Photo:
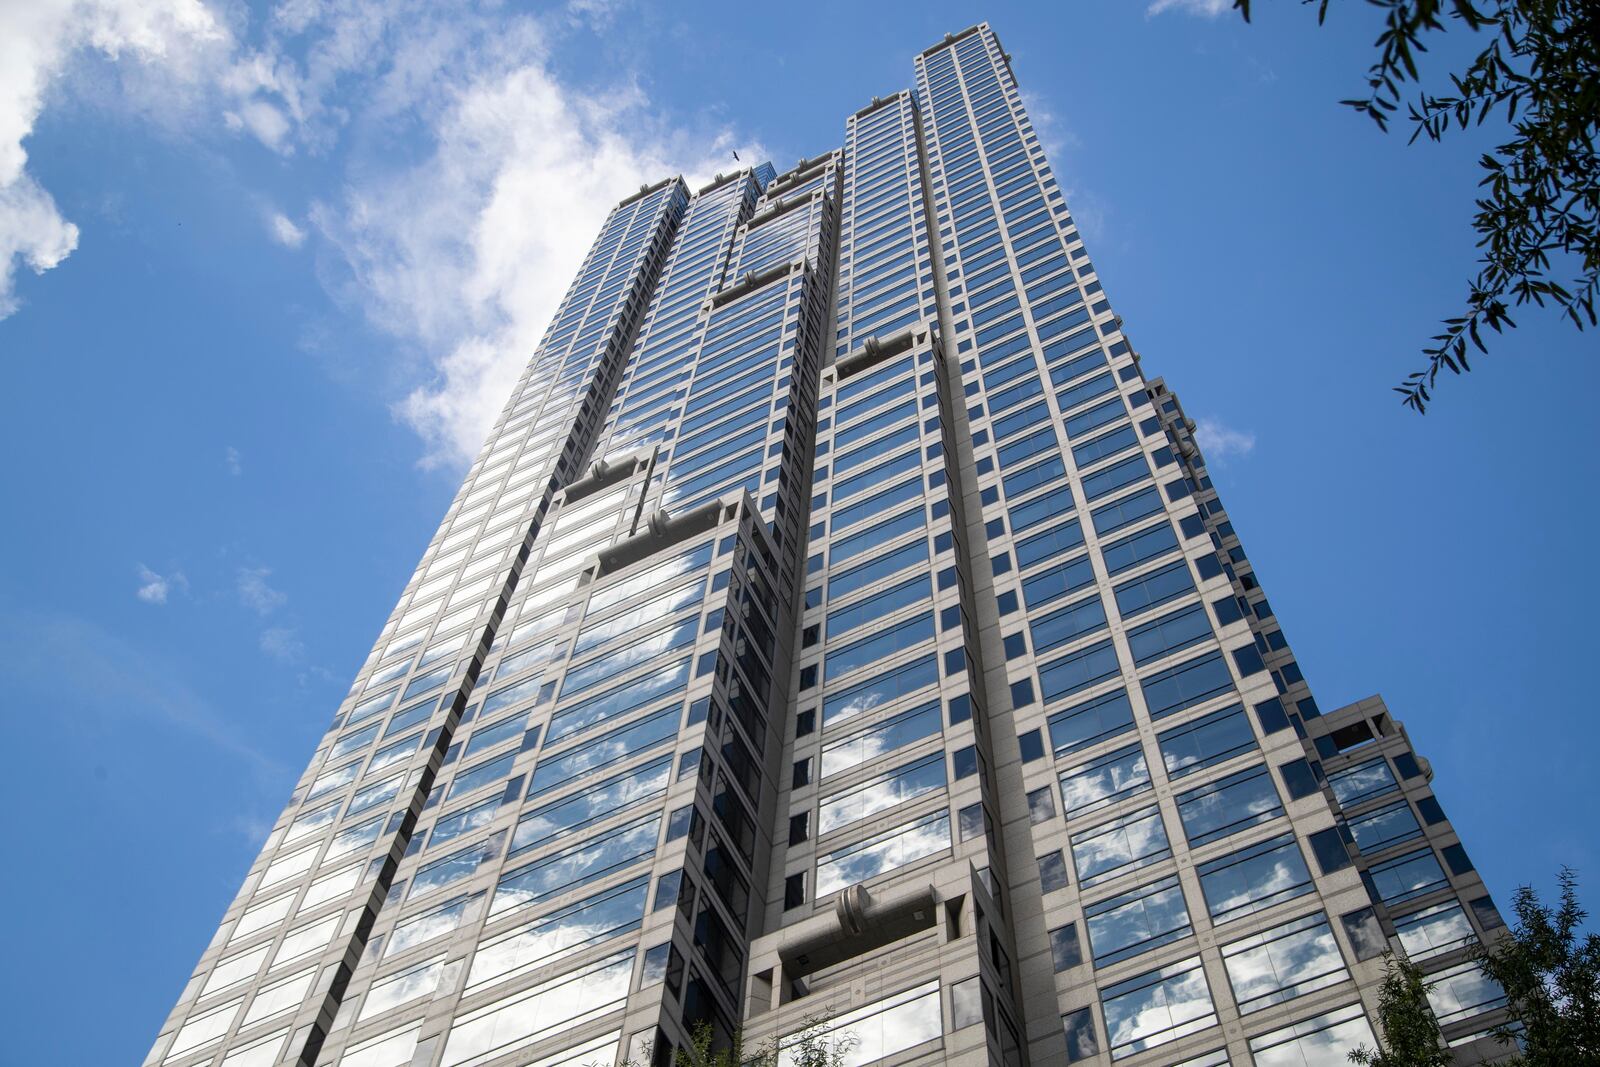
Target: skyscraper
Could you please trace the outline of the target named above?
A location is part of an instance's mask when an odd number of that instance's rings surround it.
[[[1109,303],[1029,123],[999,39],[978,25],[915,57],[915,88],[877,99],[846,119],[842,145],[778,174],[766,164],[691,191],[680,178],[642,188],[614,209],[145,1063],[151,1067],[665,1064],[698,1027],[788,1047],[808,1029],[861,1063],[1338,1064],[1372,1029],[1382,952],[1401,949],[1437,976],[1432,1006],[1464,1061],[1496,1051],[1480,1038],[1503,1005],[1465,955],[1501,921],[1427,783],[1432,773],[1378,698],[1321,713],[1214,489],[1177,396],[1146,370]]]

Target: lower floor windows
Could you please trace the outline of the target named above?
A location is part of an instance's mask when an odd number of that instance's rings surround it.
[[[1359,1047],[1376,1047],[1374,1035],[1358,1003],[1322,1015],[1300,1021],[1251,1039],[1249,1045],[1255,1067],[1306,1067],[1310,1065],[1342,1065],[1348,1062],[1348,1054]]]
[[[1160,969],[1139,975],[1101,990],[1101,999],[1112,1059],[1119,1059],[1196,1033],[1216,1024],[1217,1019],[1200,958],[1192,957]]]
[[[817,867],[815,894],[820,897],[889,872],[952,847],[949,812],[941,810],[913,822],[892,829],[881,835],[822,856]]]
[[[1311,876],[1293,833],[1286,833],[1198,865],[1196,869],[1211,918],[1218,925],[1309,893],[1312,889]]]
[[[1428,984],[1427,995],[1429,1003],[1440,1025],[1447,1026],[1486,1012],[1503,1005],[1507,999],[1501,987],[1485,974],[1476,962],[1469,961],[1427,977]]]
[[[1387,904],[1393,904],[1445,888],[1450,884],[1432,849],[1425,847],[1370,868],[1366,876],[1376,896]]]
[[[1325,913],[1318,912],[1222,947],[1223,959],[1241,1014],[1247,1014],[1347,980],[1348,974]]]
[[[1476,936],[1464,910],[1458,902],[1452,901],[1394,919],[1395,930],[1407,955],[1413,962],[1419,962],[1474,942]]]
[[[801,1051],[801,1041],[808,1035],[825,1049],[840,1051],[848,1063],[863,1064],[874,1062],[929,1042],[941,1040],[943,1027],[938,981],[934,981],[910,989],[829,1020],[824,1026],[789,1035],[779,1042],[778,1067],[794,1067],[810,1058]]]
[[[1186,937],[1192,933],[1192,926],[1179,880],[1175,875],[1091,905],[1085,909],[1086,921],[1095,967],[1103,967]]]
[[[1120,818],[1072,835],[1071,848],[1080,884],[1087,886],[1106,880],[1137,867],[1153,864],[1172,855],[1158,807],[1152,806],[1128,814]]]

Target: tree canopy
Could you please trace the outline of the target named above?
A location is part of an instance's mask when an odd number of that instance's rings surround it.
[[[1367,72],[1367,95],[1343,102],[1388,131],[1409,84],[1419,89],[1405,110],[1412,137],[1441,141],[1450,132],[1495,121],[1506,126],[1511,137],[1478,159],[1483,173],[1473,224],[1481,254],[1461,313],[1444,319],[1441,330],[1422,351],[1427,363],[1395,387],[1406,407],[1425,414],[1442,370],[1458,375],[1470,370],[1469,347],[1487,353],[1483,335],[1515,327],[1512,306],[1553,307],[1580,330],[1597,324],[1596,300],[1600,285],[1600,159],[1595,148],[1600,119],[1600,0],[1367,0],[1385,12],[1384,28],[1375,42],[1377,57]],[[1431,37],[1452,30],[1484,34],[1485,47],[1463,71],[1449,73],[1450,90],[1437,93],[1421,87],[1421,58]],[[1318,5],[1319,23],[1326,18],[1332,0],[1301,0]],[[1235,0],[1235,6],[1248,22],[1252,0]]]

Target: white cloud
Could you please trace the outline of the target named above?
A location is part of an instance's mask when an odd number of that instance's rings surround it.
[[[73,617],[16,612],[10,617],[0,618],[0,677],[13,687],[23,679],[36,679],[42,671],[60,687],[60,706],[72,708],[75,726],[101,732],[104,723],[127,721],[145,722],[203,739],[220,752],[231,756],[267,781],[280,782],[286,771],[249,742],[253,724],[245,719],[232,720],[184,682],[184,665],[163,662],[147,649],[134,646],[120,636]]]
[[[318,205],[312,219],[343,253],[364,309],[378,327],[419,344],[428,355],[430,379],[412,390],[394,409],[428,444],[427,463],[465,463],[477,450],[542,333],[608,209],[641,184],[684,171],[702,180],[730,161],[731,132],[717,130],[695,137],[673,135],[657,125],[642,91],[624,84],[605,96],[582,95],[559,83],[547,66],[547,39],[541,25],[527,20],[501,28],[501,45],[440,70],[434,94],[450,104],[431,117],[433,153],[412,168],[349,184],[342,203]]]
[[[269,219],[269,227],[271,235],[276,242],[290,249],[300,248],[306,237],[306,231],[281,212],[274,212]]]
[[[265,630],[260,634],[259,645],[262,651],[273,658],[288,663],[298,662],[304,655],[305,647],[295,630],[289,627],[273,627]]]
[[[234,446],[227,446],[225,453],[225,464],[230,474],[236,477],[242,475],[243,470],[241,453]]]
[[[1215,18],[1235,8],[1234,0],[1154,0],[1147,8],[1147,16],[1155,16],[1168,11],[1177,11],[1207,18]]]
[[[336,159],[345,171],[341,189],[313,206],[309,221],[332,240],[320,272],[331,292],[421,359],[402,371],[394,414],[424,439],[426,463],[462,463],[475,452],[610,206],[641,184],[684,171],[699,181],[730,165],[729,148],[738,143],[751,164],[764,157],[759,146],[716,126],[662,117],[625,73],[599,87],[578,91],[555,76],[551,57],[575,34],[608,24],[623,0],[572,0],[540,17],[473,0],[280,0],[264,17],[217,0],[29,0],[0,7],[0,318],[15,308],[13,273],[18,264],[46,271],[74,250],[80,234],[26,170],[22,145],[47,101],[46,87],[65,80],[76,56],[113,61],[118,84],[95,102],[128,108],[185,137],[230,132],[253,139],[285,160],[304,154]],[[265,218],[273,238],[292,248],[304,241],[307,225],[273,210]]]
[[[146,603],[159,605],[166,603],[172,588],[187,589],[187,580],[181,571],[176,571],[168,576],[164,576],[141,564],[136,565],[139,583],[135,596]]]
[[[58,265],[77,248],[79,229],[61,215],[53,198],[26,170],[28,154],[24,145],[49,97],[71,63],[86,55],[120,65],[137,81],[138,68],[160,68],[166,77],[191,81],[213,50],[229,41],[228,31],[200,0],[25,0],[0,5],[0,319],[18,309],[14,275],[20,264],[40,274]]]
[[[243,567],[238,570],[236,584],[237,590],[241,603],[264,616],[269,614],[287,603],[288,597],[268,584],[267,579],[272,571],[267,567]]]
[[[1215,419],[1204,417],[1197,420],[1194,438],[1208,460],[1213,461],[1248,455],[1255,447],[1256,439],[1253,433],[1231,429]]]

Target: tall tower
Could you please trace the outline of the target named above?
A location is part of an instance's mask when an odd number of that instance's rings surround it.
[[[1322,714],[1212,485],[1177,396],[1145,370],[1108,301],[1023,109],[999,39],[981,24],[917,55],[915,88],[876,99],[846,120],[843,145],[778,174],[766,164],[692,191],[678,178],[645,188],[616,206],[151,1052],[146,1067],[440,1067],[667,1063],[701,1028],[792,1051],[797,1033],[820,1034],[852,1063],[1337,1065],[1371,1030],[1384,950],[1404,951],[1439,979],[1429,998],[1463,1063],[1496,1054],[1482,1034],[1503,1016],[1503,998],[1466,959],[1502,922],[1428,785],[1431,771],[1377,697]]]

